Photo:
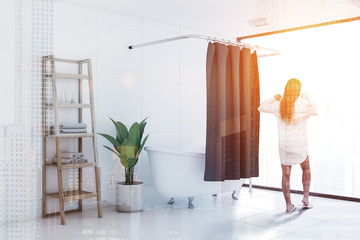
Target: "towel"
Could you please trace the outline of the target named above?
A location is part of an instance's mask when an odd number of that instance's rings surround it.
[[[86,128],[82,128],[76,129],[66,128],[68,129],[59,129],[59,132],[62,133],[87,133],[87,132]],[[55,130],[53,128],[51,131],[51,134],[55,134]]]
[[[74,164],[76,160],[71,159],[67,158],[63,159],[65,158],[61,158],[61,163],[64,164]],[[57,163],[57,159],[55,156],[54,162]]]
[[[64,164],[74,164],[83,163],[87,163],[89,162],[88,160],[83,153],[79,152],[61,152],[61,163]],[[57,158],[55,157],[54,161],[55,163],[57,162]]]
[[[69,159],[76,160],[78,157],[79,156],[78,153],[68,152],[61,152],[61,158],[64,159]]]
[[[80,161],[80,163],[88,163],[88,159],[84,158],[79,159]]]
[[[79,163],[88,163],[88,160],[83,153],[78,153],[77,155],[77,159],[81,162]]]
[[[59,128],[68,129],[83,129],[87,127],[87,124],[83,123],[60,123],[59,126]]]
[[[81,128],[83,129],[60,129],[58,130],[62,133],[85,133],[87,132],[86,128]]]

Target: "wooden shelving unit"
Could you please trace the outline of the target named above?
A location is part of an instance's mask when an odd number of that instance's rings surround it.
[[[53,57],[55,55],[43,56],[42,62],[43,66],[43,132],[44,142],[43,147],[44,151],[43,168],[43,199],[42,214],[44,218],[56,214],[60,214],[61,218],[61,224],[65,225],[65,217],[64,202],[71,201],[79,201],[79,208],[76,210],[82,212],[82,200],[89,198],[97,198],[98,218],[102,217],[100,178],[96,138],[95,131],[95,115],[91,63],[91,59],[79,60],[61,59]],[[60,139],[67,138],[74,138],[78,139],[78,151],[83,152],[82,139],[84,137],[92,139],[93,158],[95,162],[72,164],[61,164],[61,154]],[[78,108],[78,120],[81,124],[83,117],[82,109],[86,108],[90,109],[91,119],[91,133],[60,133],[59,126],[59,108]],[[79,96],[78,103],[61,103],[57,101],[57,78],[66,78],[78,81]],[[79,189],[68,191],[63,191],[63,184],[62,170],[77,169],[79,178]],[[82,181],[83,173],[82,169],[87,167],[95,168],[95,175],[96,191],[92,192],[86,191],[82,189]],[[57,170],[58,188],[58,192],[54,193],[46,193],[46,171],[47,167],[55,167]],[[55,138],[57,164],[50,164],[46,162],[47,150],[47,140],[50,138]],[[78,68],[78,74],[57,73],[55,67],[57,62],[76,64]],[[58,198],[59,200],[60,212],[56,213],[46,213],[46,201],[47,197]],[[82,103],[82,89],[83,79],[87,80],[89,85],[89,90],[90,104],[86,104]],[[53,123],[55,134],[51,134],[49,126],[47,122],[47,111],[52,108],[54,119]],[[52,102],[49,103],[46,95],[48,82],[52,84]],[[83,65],[87,64],[87,75],[83,75]],[[74,210],[66,211],[67,212],[74,212]]]

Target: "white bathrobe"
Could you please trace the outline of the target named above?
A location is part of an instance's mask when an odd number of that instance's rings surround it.
[[[258,109],[260,112],[271,113],[277,117],[278,125],[279,149],[280,160],[282,164],[287,165],[292,165],[299,164],[306,160],[308,153],[307,130],[307,119],[312,115],[318,115],[318,109],[312,101],[310,97],[307,97],[306,100],[299,97],[295,104],[295,109],[292,122],[288,124],[281,120],[279,111],[280,107],[280,102],[273,97],[262,102],[262,103]]]

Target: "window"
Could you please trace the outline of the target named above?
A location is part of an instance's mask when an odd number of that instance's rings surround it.
[[[301,81],[303,86],[302,90],[310,94],[319,108],[320,114],[308,120],[308,131],[309,153],[312,175],[311,192],[360,198],[360,125],[360,114],[357,108],[360,94],[359,90],[360,78],[359,62],[360,54],[360,36],[357,32],[360,27],[360,20],[350,22],[319,27],[243,40],[243,42],[280,50],[282,54],[275,56],[258,58],[260,78],[261,101],[278,93],[283,94],[284,87],[288,79],[295,77]],[[260,177],[253,180],[254,184],[273,187],[281,188],[281,171],[278,150],[276,120],[274,116],[262,113],[260,123]],[[291,189],[302,190],[300,166],[292,166]]]

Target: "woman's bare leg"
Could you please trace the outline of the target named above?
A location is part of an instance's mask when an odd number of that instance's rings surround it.
[[[292,165],[283,165],[282,163],[282,189],[286,204],[286,211],[289,212],[292,210],[293,206],[292,202],[291,204],[290,189],[290,178]]]
[[[307,156],[306,160],[302,163],[300,164],[303,172],[302,178],[303,188],[303,192],[304,196],[302,201],[305,206],[307,206],[309,205],[309,201],[308,199],[309,195],[309,191],[311,179],[311,174],[309,160],[309,156]]]

